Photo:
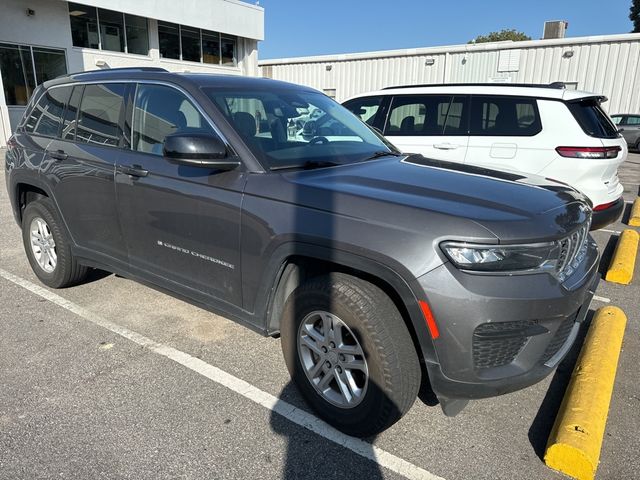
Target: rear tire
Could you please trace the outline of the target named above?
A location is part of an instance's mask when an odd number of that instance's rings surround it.
[[[390,298],[379,288],[358,278],[340,273],[333,273],[312,279],[299,286],[286,300],[281,325],[281,339],[284,358],[292,378],[306,400],[321,418],[346,434],[362,437],[378,434],[398,421],[411,407],[417,396],[421,379],[418,357],[408,330],[398,310]]]
[[[62,288],[78,284],[85,278],[89,269],[79,264],[71,252],[70,244],[63,229],[61,220],[52,201],[46,197],[42,197],[29,203],[24,210],[22,221],[22,234],[25,251],[32,270],[42,283],[53,288]]]

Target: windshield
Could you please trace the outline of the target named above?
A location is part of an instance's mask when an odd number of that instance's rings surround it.
[[[211,88],[204,90],[211,99],[227,118],[257,158],[266,168],[275,169],[320,167],[357,162],[377,156],[384,152],[393,153],[382,138],[350,112],[327,96],[314,92],[289,90],[271,91],[258,90],[254,91]]]

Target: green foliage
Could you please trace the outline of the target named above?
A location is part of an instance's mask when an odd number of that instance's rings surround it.
[[[504,29],[497,32],[492,32],[486,35],[481,35],[470,41],[467,43],[485,43],[490,42],[509,41],[507,40],[516,41],[521,41],[530,40],[532,38],[522,32],[519,32],[514,29]],[[637,4],[640,0],[634,0]]]
[[[640,0],[633,0],[630,9],[629,19],[633,22],[634,27],[632,33],[640,33]]]

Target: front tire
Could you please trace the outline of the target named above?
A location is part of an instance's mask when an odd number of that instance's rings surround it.
[[[292,378],[306,400],[322,419],[347,434],[361,437],[375,435],[390,427],[408,411],[416,399],[421,380],[418,357],[408,330],[398,310],[390,298],[380,288],[358,278],[340,273],[333,273],[312,279],[299,286],[286,300],[281,325],[281,339],[284,358]]]
[[[72,254],[70,244],[63,230],[60,218],[52,201],[45,196],[29,203],[24,210],[22,221],[22,234],[25,251],[32,270],[42,283],[53,288],[62,288],[78,284],[87,276],[88,268],[79,264]]]

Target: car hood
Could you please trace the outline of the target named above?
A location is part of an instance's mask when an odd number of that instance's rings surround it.
[[[336,213],[370,219],[377,222],[402,222],[406,228],[429,228],[428,221],[454,217],[474,222],[482,226],[501,242],[534,241],[561,238],[585,221],[590,213],[590,204],[586,197],[569,186],[548,179],[516,173],[497,171],[474,166],[434,160],[417,155],[402,157],[385,157],[381,159],[329,168],[292,172],[282,175],[297,187],[296,203],[315,208],[331,210]],[[408,207],[413,212],[424,212],[433,214],[432,219],[422,219],[417,215],[406,216],[398,206]],[[410,217],[419,224],[411,227],[405,224]]]

